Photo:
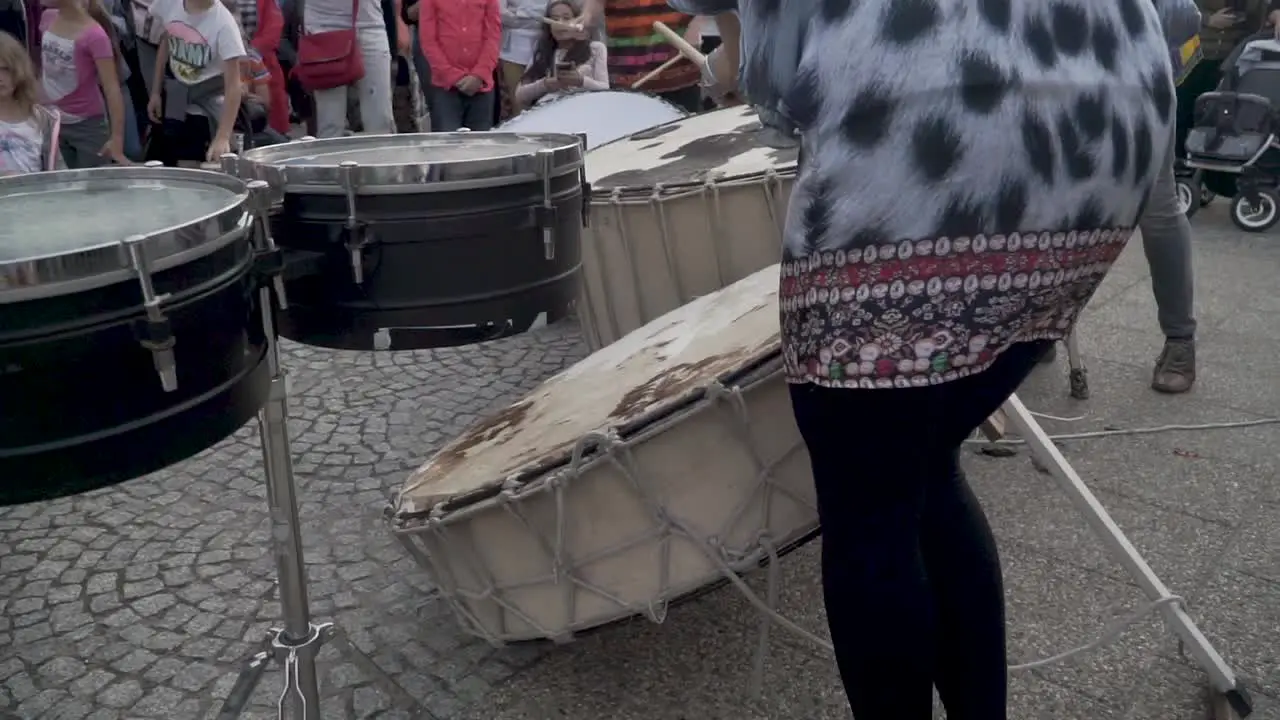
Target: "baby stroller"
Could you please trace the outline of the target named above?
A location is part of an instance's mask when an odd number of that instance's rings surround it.
[[[1268,38],[1246,40],[1227,62],[1224,78],[1217,91],[1206,93],[1196,101],[1194,126],[1186,139],[1186,166],[1199,172],[1204,186],[1213,193],[1231,198],[1231,218],[1238,227],[1249,232],[1263,232],[1280,221],[1280,196],[1276,193],[1280,182],[1280,43],[1268,32]]]

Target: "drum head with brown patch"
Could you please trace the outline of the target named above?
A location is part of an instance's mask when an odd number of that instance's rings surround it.
[[[644,130],[594,149],[587,153],[585,162],[588,180],[596,191],[628,187],[652,187],[658,185],[700,184],[708,179],[724,179],[760,174],[772,169],[776,171],[795,170],[798,152],[796,148],[773,148],[762,143],[762,136],[765,131],[751,106],[739,106],[700,114]]]
[[[455,498],[500,485],[508,478],[532,479],[536,468],[552,468],[566,463],[575,443],[584,436],[655,417],[697,395],[711,382],[729,377],[778,351],[778,265],[774,265],[658,318],[548,380],[527,397],[466,431],[412,474],[401,491],[398,510],[402,514],[420,513]]]

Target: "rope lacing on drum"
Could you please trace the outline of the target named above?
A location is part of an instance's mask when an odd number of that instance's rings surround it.
[[[645,301],[642,289],[644,285],[641,280],[639,273],[640,264],[631,237],[624,209],[625,205],[622,188],[614,188],[610,196],[610,204],[613,210],[615,228],[617,229],[630,272],[634,298],[638,311],[644,313]],[[610,342],[619,338],[624,334],[623,327],[618,310],[613,301],[614,292],[603,292],[604,298],[610,324]],[[599,337],[601,344],[606,344],[603,337]],[[602,278],[602,282],[608,282],[608,277]],[[604,247],[599,250],[604,253]]]
[[[765,172],[764,178],[765,182],[761,185],[766,201],[765,205],[773,225],[781,236],[784,231],[784,225],[779,208],[779,198],[782,193],[782,177],[774,168],[770,167]]]
[[[707,232],[710,237],[716,265],[717,287],[725,287],[735,279],[728,276],[725,269],[729,267],[730,259],[727,255],[734,239],[722,237],[722,206],[719,185],[715,176],[708,175],[704,180],[702,187],[703,201],[707,203],[706,196],[710,195],[711,211],[705,214],[707,222]]]
[[[663,199],[667,192],[664,183],[657,183],[650,194],[649,202],[655,217],[655,222],[659,230],[659,238],[667,267],[668,275],[675,287],[677,297],[683,300],[689,297],[680,273],[667,216]]]

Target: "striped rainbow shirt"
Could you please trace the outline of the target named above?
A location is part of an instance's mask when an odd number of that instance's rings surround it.
[[[676,55],[678,51],[653,30],[653,23],[659,20],[681,34],[686,30],[693,17],[673,10],[664,0],[606,0],[605,22],[607,35],[608,63],[611,87],[626,88]],[[657,93],[679,90],[697,84],[700,78],[698,69],[691,63],[678,64],[645,85],[645,91]]]

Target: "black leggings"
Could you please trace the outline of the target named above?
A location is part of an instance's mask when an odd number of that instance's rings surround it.
[[[892,390],[834,389],[810,385],[791,385],[794,413],[810,454],[823,530],[822,569],[825,606],[839,670],[856,720],[931,720],[932,689],[935,685],[946,707],[948,720],[1005,720],[1007,696],[1003,585],[999,557],[989,525],[958,464],[960,444],[1011,395],[1034,367],[1047,342],[1014,344],[983,373],[935,386]]]

